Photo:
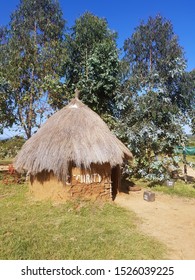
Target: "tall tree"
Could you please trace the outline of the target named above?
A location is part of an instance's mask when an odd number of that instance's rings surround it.
[[[12,126],[15,120],[14,113],[14,106],[12,93],[11,88],[8,81],[7,82],[0,71],[0,133],[3,133],[3,129],[6,127]],[[1,63],[4,51],[4,44],[6,40],[6,36],[7,32],[6,28],[1,27],[0,30],[0,68],[2,68],[2,63]]]
[[[0,133],[3,133],[3,129],[6,127],[8,127],[12,126],[15,121],[14,110],[14,105],[12,97],[12,93],[8,82],[0,76]]]
[[[182,97],[183,97],[181,101],[182,101],[182,106],[181,106],[186,116],[189,121],[189,125],[191,128],[192,133],[195,134],[195,70],[193,70],[189,72],[186,72],[183,76],[179,87],[178,90],[179,91],[183,93]]]
[[[174,32],[171,22],[159,15],[154,18],[150,17],[145,25],[144,21],[136,28],[131,38],[125,40],[124,47],[125,54],[124,59],[129,65],[130,73],[130,77],[137,78],[137,84],[136,91],[139,92],[146,93],[150,91],[154,91],[162,86],[164,91],[166,90],[169,97],[174,101],[176,101],[175,94],[178,98],[179,93],[175,92],[176,88],[177,77],[181,78],[186,66],[183,50],[179,44],[178,39]]]
[[[118,67],[119,63],[118,52],[116,45],[116,33],[111,32],[108,27],[107,21],[105,19],[101,19],[94,15],[88,12],[86,13],[76,20],[75,24],[72,28],[70,33],[66,39],[66,43],[68,55],[68,60],[65,66],[65,77],[67,85],[67,89],[71,95],[76,88],[80,89],[81,95],[81,99],[92,108],[101,114],[111,110],[114,94],[118,81]]]
[[[60,79],[61,62],[65,57],[63,43],[65,21],[62,16],[62,12],[57,1],[51,0],[21,0],[17,10],[12,14],[9,28],[7,32],[6,40],[1,41],[1,47],[2,53],[1,57],[0,70],[4,79],[8,81],[13,93],[13,101],[16,105],[16,121],[21,125],[28,139],[32,135],[33,128],[37,127],[44,114],[45,110],[47,95],[51,94],[47,90],[52,82]]]
[[[164,179],[163,168],[165,162],[157,160],[157,155],[172,155],[175,145],[181,144],[184,139],[181,123],[184,123],[186,113],[189,107],[189,93],[184,90],[184,80],[186,64],[182,47],[179,45],[177,36],[174,33],[172,23],[159,15],[153,18],[151,16],[146,23],[142,22],[135,30],[132,36],[124,42],[124,48],[125,53],[123,61],[123,69],[126,69],[126,74],[123,78],[122,85],[122,94],[119,95],[119,104],[123,104],[120,116],[121,118],[119,132],[129,145],[137,159],[136,173],[152,178],[157,178],[157,174],[160,179]],[[123,123],[126,129],[122,129]],[[127,101],[122,102],[122,99]]]

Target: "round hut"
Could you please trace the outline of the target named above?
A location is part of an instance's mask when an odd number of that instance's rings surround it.
[[[84,104],[78,98],[74,98],[68,105],[51,116],[30,139],[26,141],[16,158],[14,163],[15,169],[19,172],[27,171],[30,177],[30,191],[36,199],[66,199],[72,197],[96,197],[114,199],[120,186],[120,167],[125,159],[132,159],[132,154],[124,144],[111,132],[106,124],[97,114]]]

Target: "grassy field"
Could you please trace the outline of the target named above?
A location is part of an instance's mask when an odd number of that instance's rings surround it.
[[[186,156],[187,162],[191,162],[195,163],[195,155],[188,155]]]
[[[185,184],[183,181],[179,180],[175,183],[175,184],[173,188],[160,185],[156,185],[153,187],[152,188],[153,191],[157,191],[165,193],[171,195],[175,195],[183,197],[194,198],[195,198],[195,183],[193,184],[194,183]]]
[[[137,179],[135,178],[131,180],[133,181],[135,185],[141,186],[141,187],[152,191],[156,191],[164,193],[170,195],[174,195],[182,197],[191,198],[195,198],[195,181],[193,182],[188,182],[187,184],[182,180],[181,179],[175,180],[174,187],[168,187],[163,184],[153,183],[154,182],[149,182],[143,179]]]
[[[163,259],[166,252],[166,248],[155,240],[139,232],[136,227],[137,218],[134,213],[125,210],[117,206],[113,203],[106,203],[82,201],[67,202],[63,204],[53,204],[50,202],[36,202],[31,199],[28,194],[28,189],[26,185],[4,185],[0,184],[0,259],[16,259],[20,260],[41,259],[50,260],[57,259],[113,259]]]
[[[13,159],[0,159],[0,165],[7,165],[12,163],[13,161]]]

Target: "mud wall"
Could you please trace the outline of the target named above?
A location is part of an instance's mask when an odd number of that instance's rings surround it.
[[[73,198],[91,198],[96,199],[111,200],[112,198],[111,174],[111,170],[108,164],[102,165],[93,165],[90,170],[87,170],[79,168],[72,168],[68,179],[66,183],[58,180],[52,172],[47,172],[45,171],[40,173],[35,176],[30,175],[30,194],[37,200],[49,199],[57,201],[60,200],[65,200]]]

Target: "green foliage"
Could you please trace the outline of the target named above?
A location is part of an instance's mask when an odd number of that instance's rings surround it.
[[[135,176],[138,178],[144,178],[148,181],[152,181],[157,183],[161,183],[172,178],[173,178],[173,172],[176,171],[177,173],[180,171],[179,162],[181,159],[180,157],[172,155],[173,156],[154,156],[148,157],[147,155],[142,158],[143,159],[137,158],[136,157],[134,164],[132,165],[126,165],[124,168],[123,172],[124,174],[128,174],[129,177]]]
[[[92,14],[87,12],[77,20],[72,28],[70,35],[67,35],[66,44],[68,56],[68,60],[65,66],[65,78],[67,85],[67,89],[70,95],[74,92],[75,88],[79,89],[81,93],[80,98],[94,110],[100,113],[100,114],[111,111],[112,104],[113,102],[114,92],[118,84],[118,69],[119,63],[118,52],[115,41],[116,37],[116,34],[111,32],[108,28],[106,20],[98,18]]]
[[[167,175],[167,168],[164,160],[155,160],[159,155],[167,155],[172,158],[174,164],[173,154],[175,145],[179,145],[187,140],[183,133],[182,126],[186,120],[185,113],[189,107],[190,100],[187,92],[183,91],[184,84],[187,79],[185,73],[185,62],[182,48],[179,46],[177,38],[173,31],[171,23],[160,16],[153,18],[150,17],[146,24],[142,23],[136,29],[132,37],[126,40],[124,46],[125,54],[121,70],[121,89],[117,97],[120,109],[118,129],[116,128],[119,137],[125,141],[135,156],[136,160],[136,166],[133,173],[155,180],[162,181]],[[185,103],[182,100],[186,98]],[[190,88],[185,84],[188,89]]]
[[[24,143],[25,143],[25,139],[21,137],[14,137],[10,139],[2,140],[0,142],[0,159],[12,159],[16,156],[18,152],[21,148]]]
[[[153,18],[150,16],[146,24],[143,21],[136,29],[131,38],[127,39],[124,44],[125,59],[130,65],[130,75],[137,76],[137,80],[139,84],[139,89],[146,92],[150,89],[159,88],[159,82],[163,84],[169,85],[173,85],[176,77],[182,74],[184,70],[185,66],[185,61],[183,55],[183,49],[179,46],[177,36],[174,34],[173,29],[171,22],[165,19],[159,15]]]
[[[22,126],[25,131],[27,138],[31,136],[33,128],[38,126],[38,122],[43,118],[43,113],[47,107],[46,103],[47,95],[45,91],[47,88],[45,81],[45,77],[49,74],[51,79],[56,78],[60,79],[59,73],[61,68],[61,62],[65,55],[63,46],[64,20],[58,2],[51,0],[38,1],[26,0],[21,0],[17,10],[11,15],[10,27],[7,31],[5,38],[1,42],[1,56],[0,73],[9,84],[13,93],[12,99],[16,106],[16,121]]]
[[[15,120],[14,111],[14,104],[12,100],[12,94],[9,83],[0,75],[0,133],[3,133],[3,128],[12,126]]]
[[[187,99],[188,105],[188,111],[187,111],[190,121],[189,125],[191,126],[192,134],[194,134],[195,136],[195,70],[190,71],[192,72],[186,73],[185,79],[182,84],[182,86],[183,92],[184,92],[188,93],[189,97],[190,98],[185,98],[185,104]]]

